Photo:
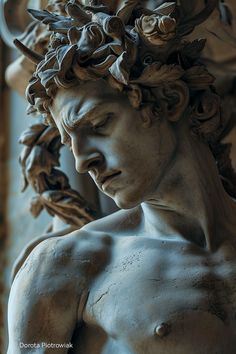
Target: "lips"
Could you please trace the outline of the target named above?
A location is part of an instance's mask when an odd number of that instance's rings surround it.
[[[118,172],[108,173],[107,174],[102,176],[98,179],[98,183],[100,187],[104,190],[108,185],[114,179],[122,173],[119,170]]]

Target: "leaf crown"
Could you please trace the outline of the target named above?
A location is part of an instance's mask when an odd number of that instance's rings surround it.
[[[45,10],[29,10],[30,14],[39,21],[46,25],[52,33],[48,51],[44,57],[33,52],[16,39],[15,45],[26,55],[38,65],[27,89],[27,97],[31,105],[42,113],[47,112],[48,101],[54,94],[57,87],[69,87],[81,81],[96,80],[100,78],[106,78],[112,84],[122,90],[130,84],[136,84],[146,87],[156,87],[170,81],[181,79],[185,81],[192,90],[204,89],[213,83],[214,79],[207,71],[205,67],[197,63],[206,41],[202,39],[191,42],[184,41],[183,37],[190,33],[197,25],[207,18],[215,6],[216,0],[208,0],[206,7],[198,14],[190,18],[186,19],[181,11],[181,7],[174,2],[167,2],[153,10],[143,8],[138,0],[125,0],[117,9],[115,13],[111,13],[109,7],[102,4],[87,6],[83,6],[77,1],[68,1],[65,8],[66,16],[59,15]]]
[[[130,87],[137,86],[142,90],[144,104],[152,102],[157,105],[157,96],[154,92],[161,88],[168,89],[168,84],[176,80],[183,80],[188,87],[190,94],[190,123],[193,132],[207,141],[217,162],[220,173],[224,176],[228,173],[228,169],[232,170],[230,162],[225,163],[225,156],[229,154],[219,142],[227,124],[228,119],[226,114],[221,114],[220,101],[212,86],[214,78],[199,60],[206,41],[202,39],[197,39],[191,42],[184,38],[193,31],[195,27],[207,19],[218,3],[218,0],[206,0],[204,9],[191,17],[186,16],[185,6],[186,0],[179,0],[175,2],[165,2],[154,10],[143,7],[141,0],[125,0],[115,9],[116,1],[98,0],[90,0],[90,6],[83,6],[78,0],[69,1],[64,0],[58,1],[59,11],[51,12],[47,10],[29,10],[32,17],[48,27],[48,30],[52,32],[47,53],[43,56],[34,52],[16,39],[15,44],[23,53],[37,65],[36,69],[29,83],[26,92],[30,107],[29,112],[39,112],[44,116],[46,124],[54,124],[48,108],[55,95],[57,88],[68,88],[84,81],[104,79],[111,85],[121,91],[128,91]],[[226,186],[230,194],[235,196],[235,191]]]

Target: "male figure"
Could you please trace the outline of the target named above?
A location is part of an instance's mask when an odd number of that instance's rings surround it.
[[[234,354],[236,346],[235,314],[236,294],[234,282],[236,274],[235,204],[224,190],[213,158],[206,140],[212,145],[221,128],[219,101],[211,87],[212,77],[186,53],[186,46],[175,36],[185,32],[187,25],[176,29],[175,6],[169,2],[153,13],[140,17],[140,9],[130,11],[126,3],[115,18],[91,8],[86,12],[76,4],[67,6],[70,25],[79,19],[86,22],[82,28],[71,27],[66,36],[62,29],[67,25],[60,19],[52,18],[51,29],[63,34],[55,36],[45,60],[41,60],[28,90],[30,103],[58,127],[64,143],[71,146],[78,172],[83,173],[88,171],[99,188],[113,198],[122,211],[92,223],[69,235],[44,241],[34,249],[18,273],[13,284],[9,304],[9,353],[54,353],[56,344],[61,344],[55,353],[98,354],[155,354],[207,354],[211,353]],[[74,346],[71,351],[65,346],[71,342]],[[135,31],[130,27],[136,17]]]

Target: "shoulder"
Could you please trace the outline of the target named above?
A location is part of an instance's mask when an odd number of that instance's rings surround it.
[[[53,237],[44,240],[30,248],[28,252],[24,252],[24,255],[18,260],[16,270],[13,275],[18,274],[18,270],[21,269],[21,273],[25,268],[30,268],[30,274],[38,273],[43,274],[53,269],[59,271],[67,268],[71,273],[73,269],[78,270],[83,274],[92,274],[96,275],[108,262],[113,248],[114,241],[117,236],[128,234],[131,235],[140,221],[140,209],[136,208],[129,210],[121,210],[110,215],[92,222],[80,229],[63,236]]]
[[[72,337],[73,331],[77,323],[82,320],[82,315],[88,296],[91,285],[96,276],[102,271],[105,263],[108,262],[110,245],[109,240],[106,235],[96,234],[92,234],[82,230],[71,233],[65,236],[48,239],[42,242],[34,248],[15,277],[10,293],[9,304],[9,314],[10,342],[12,346],[17,346],[16,338],[28,338],[31,343],[35,342],[35,338],[40,338],[40,342],[49,342],[60,343],[60,340],[67,343]],[[46,318],[46,321],[42,327],[42,318]]]
[[[75,231],[65,236],[61,236],[45,240],[36,246],[32,251],[26,260],[21,270],[26,268],[30,268],[32,273],[42,274],[67,272],[71,276],[81,274],[81,276],[86,276],[93,273],[96,275],[108,261],[112,243],[112,239],[105,233],[88,231],[81,229],[82,230]]]

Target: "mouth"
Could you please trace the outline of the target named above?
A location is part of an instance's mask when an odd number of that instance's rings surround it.
[[[121,174],[121,171],[119,171],[117,172],[108,174],[104,176],[101,176],[101,177],[98,182],[99,186],[101,186],[102,190],[105,190],[111,182],[112,181]]]

